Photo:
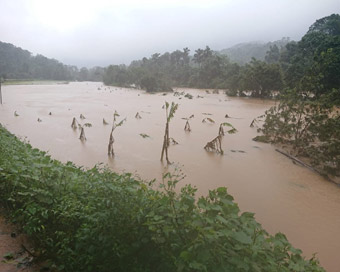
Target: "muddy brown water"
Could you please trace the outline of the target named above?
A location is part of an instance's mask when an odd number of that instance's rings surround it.
[[[309,258],[316,252],[322,265],[329,271],[340,271],[340,188],[307,169],[294,164],[284,156],[275,151],[275,147],[268,144],[253,142],[252,138],[257,135],[256,128],[248,127],[253,118],[264,113],[274,102],[251,99],[226,97],[222,92],[219,94],[207,93],[203,90],[179,89],[193,95],[193,100],[181,96],[177,97],[172,94],[147,94],[143,91],[104,86],[100,83],[88,83],[71,83],[67,85],[50,85],[2,86],[3,104],[0,108],[0,123],[4,125],[13,133],[28,140],[33,146],[49,152],[55,158],[64,162],[72,161],[79,165],[91,167],[99,163],[107,164],[117,172],[131,172],[145,179],[161,178],[166,166],[160,162],[160,156],[165,126],[165,112],[162,106],[165,101],[179,103],[179,108],[170,124],[170,134],[179,144],[169,148],[169,157],[173,164],[168,168],[172,172],[179,168],[186,176],[181,184],[190,183],[196,186],[199,194],[207,194],[209,190],[225,185],[243,211],[254,212],[257,219],[269,233],[283,232],[294,246],[303,250],[305,256]],[[207,142],[217,136],[220,122],[231,122],[239,133],[224,136],[222,144],[224,155],[206,152],[203,148]],[[114,109],[120,114],[119,120],[127,118],[126,123],[114,131],[114,144],[115,156],[112,160],[106,155],[111,125],[104,126],[102,120],[112,122]],[[84,129],[88,141],[82,143],[79,139],[80,131],[71,129],[72,117],[83,123],[91,123],[92,127]],[[182,118],[192,115],[196,116],[190,122],[192,132],[184,132],[185,122]],[[202,123],[202,119],[208,117],[215,119],[215,124]],[[134,118],[138,111],[143,119]],[[141,133],[148,134],[149,138],[140,137]],[[84,121],[79,118],[80,114],[86,116]],[[227,113],[231,118],[224,118]],[[15,110],[19,116],[14,116]]]

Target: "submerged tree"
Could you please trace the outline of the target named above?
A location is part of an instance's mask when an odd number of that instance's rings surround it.
[[[113,157],[114,155],[114,151],[113,146],[114,140],[113,133],[115,129],[123,124],[126,120],[126,119],[121,120],[117,125],[115,122],[115,116],[117,116],[115,111],[114,117],[114,121],[112,127],[112,129],[110,135],[108,147],[108,155]]]
[[[220,134],[219,136],[218,136],[211,141],[207,143],[205,147],[203,148],[206,149],[208,151],[214,151],[218,153],[222,154],[224,153],[222,149],[221,143],[222,137]]]
[[[85,127],[81,127],[81,133],[79,139],[82,141],[86,141],[87,140],[85,135],[84,128]]]
[[[224,127],[229,127],[230,129],[226,132],[229,134],[233,134],[237,132],[236,128],[234,128],[232,124],[225,122],[223,123],[221,123],[219,129],[219,133],[218,131],[219,136],[225,136]]]
[[[194,117],[193,113],[189,118],[181,118],[185,120],[186,120],[186,125],[185,123],[184,131],[186,131],[190,132],[191,130],[190,123],[189,125],[189,121],[191,118],[195,118]]]
[[[73,129],[77,129],[78,125],[79,125],[79,123],[75,117],[74,116],[71,126]]]
[[[175,113],[178,108],[178,104],[177,104],[173,102],[171,103],[171,107],[168,102],[165,102],[166,116],[166,125],[165,129],[163,145],[161,155],[161,161],[163,161],[164,154],[165,152],[167,163],[170,164],[170,162],[168,156],[168,148],[170,143],[169,130],[169,125],[170,121],[174,116]],[[169,110],[169,105],[170,107],[170,109]]]

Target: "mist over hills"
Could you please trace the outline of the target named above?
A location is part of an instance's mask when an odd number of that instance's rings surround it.
[[[270,49],[270,47],[276,45],[280,49],[286,46],[287,43],[291,42],[290,37],[284,37],[280,40],[269,42],[256,41],[250,42],[240,43],[228,48],[219,51],[220,54],[226,55],[229,57],[230,61],[235,62],[241,65],[243,65],[251,61],[252,58],[257,58],[255,59],[264,61],[266,54]]]

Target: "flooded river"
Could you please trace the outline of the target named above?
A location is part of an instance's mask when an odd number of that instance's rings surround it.
[[[161,108],[165,101],[179,103],[179,108],[170,124],[170,135],[180,144],[171,146],[169,150],[170,161],[175,162],[168,168],[171,172],[180,169],[187,177],[180,183],[190,183],[196,186],[200,194],[207,194],[208,190],[222,186],[226,186],[242,210],[254,212],[258,221],[271,233],[284,232],[294,246],[303,250],[305,256],[309,258],[316,252],[321,263],[328,271],[335,272],[340,270],[340,188],[307,169],[293,164],[289,159],[275,151],[273,146],[252,141],[257,134],[256,129],[248,127],[253,119],[260,115],[274,103],[270,101],[227,97],[222,93],[218,94],[208,93],[203,90],[177,89],[193,95],[193,99],[171,94],[147,94],[143,91],[104,86],[100,83],[71,83],[67,85],[46,85],[2,86],[4,104],[0,108],[0,123],[4,125],[13,133],[28,140],[33,146],[49,152],[55,158],[65,162],[72,161],[79,165],[90,167],[98,163],[108,164],[116,172],[132,172],[144,179],[160,178],[166,165],[159,162],[165,126],[165,110]],[[218,135],[219,124],[223,122],[230,122],[239,132],[235,134],[224,136],[222,143],[224,155],[206,152],[202,147]],[[114,142],[115,157],[110,160],[106,154],[111,125],[103,125],[103,118],[111,123],[115,109],[119,114],[118,121],[127,117],[126,123],[114,131]],[[87,141],[83,143],[79,140],[80,131],[70,128],[74,116],[83,124],[91,123],[93,127],[84,127]],[[181,118],[188,117],[193,114],[194,118],[190,120],[191,132],[184,132],[185,121]],[[215,124],[201,123],[206,116],[215,120]],[[141,115],[141,119],[134,118],[137,112]],[[80,114],[86,116],[84,121],[79,118]],[[151,137],[144,138],[139,135],[146,134]],[[226,113],[231,118],[225,119]],[[14,115],[15,110],[19,116]]]

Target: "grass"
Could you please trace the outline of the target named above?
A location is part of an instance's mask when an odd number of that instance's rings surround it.
[[[6,85],[48,85],[63,84],[67,84],[70,82],[66,81],[48,80],[36,80],[18,79],[7,79],[1,84]]]

